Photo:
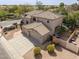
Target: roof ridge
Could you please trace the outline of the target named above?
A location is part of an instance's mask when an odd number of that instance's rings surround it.
[[[35,27],[34,28],[38,27],[43,23],[38,23],[40,24]]]

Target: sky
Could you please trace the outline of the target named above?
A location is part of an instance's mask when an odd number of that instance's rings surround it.
[[[35,5],[36,4],[36,0],[0,0],[0,5],[13,5],[24,4],[28,4]],[[40,1],[45,5],[59,5],[60,2],[64,2],[64,3],[69,5],[77,2],[77,0],[37,0]]]

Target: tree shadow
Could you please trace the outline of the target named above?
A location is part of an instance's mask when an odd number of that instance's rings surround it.
[[[42,54],[41,53],[38,55],[34,55],[35,57],[35,59],[42,59]]]
[[[63,52],[61,51],[63,51],[61,46],[60,45],[56,45],[56,47],[55,47],[57,51]]]
[[[77,54],[79,57],[79,52]]]
[[[50,56],[57,56],[56,52],[50,53],[48,52]]]

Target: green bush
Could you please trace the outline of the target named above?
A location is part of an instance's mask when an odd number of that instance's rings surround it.
[[[55,31],[55,33],[59,36],[61,36],[65,31],[66,33],[66,31],[65,27],[62,26],[58,26]]]
[[[53,53],[55,48],[55,44],[51,44],[47,46],[47,49],[49,53]]]
[[[34,50],[34,55],[39,55],[41,51],[40,47],[35,47]]]

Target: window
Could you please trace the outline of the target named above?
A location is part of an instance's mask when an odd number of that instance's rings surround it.
[[[23,21],[25,20],[21,20],[21,23],[19,24],[23,25],[25,23]]]
[[[42,22],[39,20],[37,20],[37,22]]]
[[[2,25],[0,28],[3,28]]]
[[[34,16],[33,21],[36,21],[36,18]]]
[[[28,21],[26,21],[26,24],[28,24]]]
[[[49,23],[48,19],[47,22],[48,23]]]
[[[27,14],[24,15],[27,16]]]

